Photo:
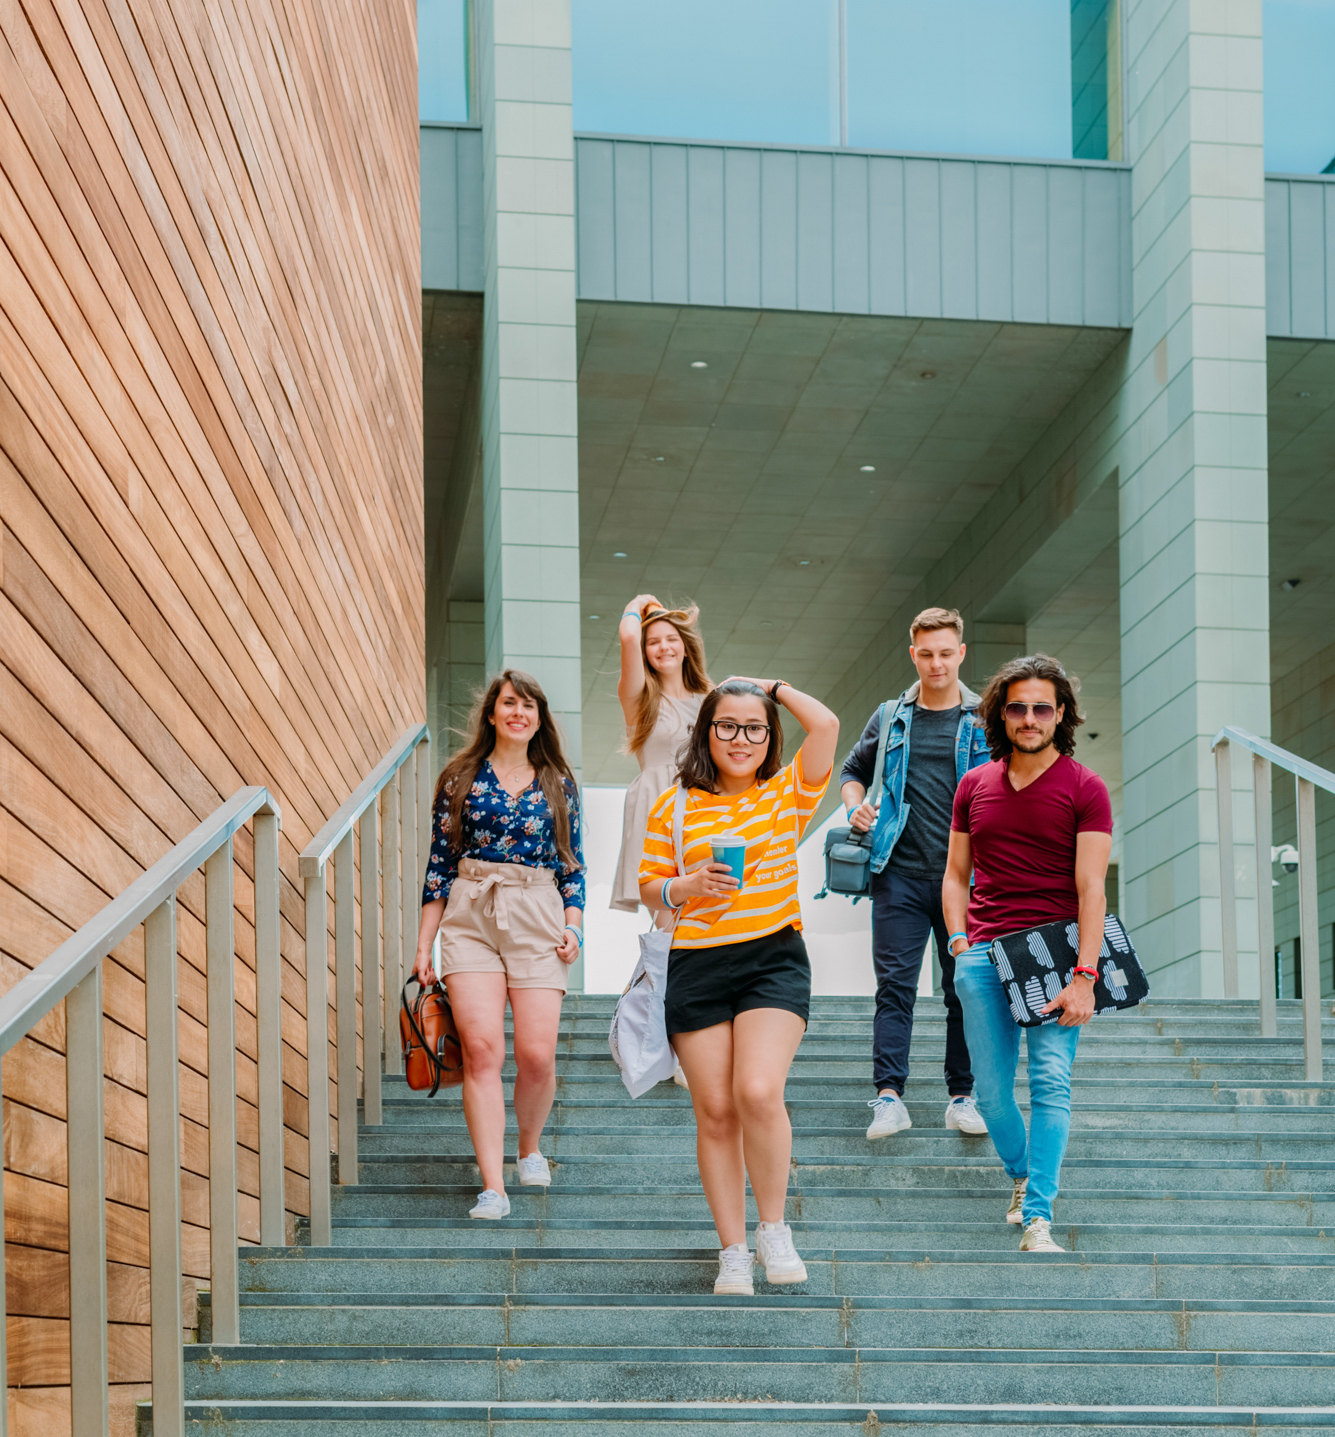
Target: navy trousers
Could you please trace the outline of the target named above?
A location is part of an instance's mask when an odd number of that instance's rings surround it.
[[[946,1021],[945,1077],[950,1096],[972,1094],[973,1080],[961,1005],[955,989],[955,960],[949,953],[941,900],[941,881],[909,877],[886,870],[872,876],[872,926],[874,966],[877,982],[874,1040],[873,1079],[878,1092],[888,1087],[903,1095],[909,1072],[909,1054],[914,1006],[928,934],[934,935],[941,969]]]

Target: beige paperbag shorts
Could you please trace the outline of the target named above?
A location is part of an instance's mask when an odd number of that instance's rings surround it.
[[[564,906],[554,870],[517,864],[497,863],[463,858],[451,890],[440,928],[442,973],[481,972],[504,973],[509,988],[545,988],[567,991],[568,968],[554,952],[564,933]]]

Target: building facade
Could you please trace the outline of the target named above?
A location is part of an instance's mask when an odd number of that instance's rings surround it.
[[[1120,905],[1162,995],[1222,994],[1212,735],[1231,723],[1330,763],[1320,687],[1335,680],[1330,566],[1321,553],[1335,494],[1335,178],[1266,169],[1294,123],[1282,64],[1297,49],[1288,6],[1155,0],[1071,4],[1059,36],[1065,130],[1038,113],[1025,156],[982,154],[1007,140],[956,133],[975,153],[928,152],[893,96],[912,83],[900,7],[835,6],[834,67],[829,143],[578,132],[580,113],[705,130],[712,117],[691,114],[713,73],[707,36],[675,112],[654,86],[654,6],[623,30],[597,5],[565,7],[493,0],[470,17],[475,84],[468,121],[424,122],[421,134],[426,361],[428,537],[428,705],[437,729],[459,713],[473,682],[504,659],[532,667],[554,693],[590,781],[623,781],[614,630],[626,599],[642,590],[700,602],[714,672],[781,672],[836,706],[848,736],[905,680],[907,619],[930,602],[962,609],[975,681],[1012,653],[1045,648],[1081,677],[1088,716],[1079,751],[1114,791]],[[1283,994],[1294,997],[1295,884],[1275,867],[1278,959]],[[1250,859],[1239,845],[1241,995],[1258,991]],[[1251,831],[1250,775],[1235,769],[1235,832]],[[1335,127],[1313,95],[1312,143],[1335,154]],[[1293,838],[1293,796],[1277,785],[1275,843]],[[799,87],[784,120],[749,106],[771,133],[803,124]],[[1324,55],[1329,20],[1319,5],[1307,47]],[[1335,988],[1327,924],[1321,971]]]

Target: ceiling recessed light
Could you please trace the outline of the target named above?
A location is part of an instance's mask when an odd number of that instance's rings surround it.
[[[590,614],[587,616],[589,620],[600,620],[600,615],[596,614]]]
[[[919,379],[926,380],[934,380],[937,376],[935,371],[925,370],[920,372]]]
[[[664,456],[656,456],[653,462],[664,462]]]
[[[811,561],[807,559],[799,560],[799,565],[804,566],[809,565]]]
[[[861,466],[861,472],[868,473],[875,472],[875,465],[866,464],[866,465]]]
[[[708,367],[707,361],[698,360],[691,362],[691,367],[695,369],[704,369]]]
[[[1312,391],[1302,391],[1297,393],[1297,397],[1304,398],[1312,397]]]
[[[613,558],[623,559],[627,557],[626,553],[622,551],[615,551],[612,556]]]
[[[772,627],[772,621],[760,621],[760,627]]]
[[[1302,581],[1300,577],[1288,578],[1282,582],[1281,587],[1284,591],[1292,591],[1298,587]]]

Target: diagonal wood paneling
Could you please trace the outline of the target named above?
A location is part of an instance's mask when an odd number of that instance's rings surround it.
[[[0,0],[0,987],[8,987],[243,783],[267,783],[283,803],[283,984],[289,1209],[308,1210],[303,921],[296,854],[407,723],[423,717],[422,344],[415,8],[406,0],[173,0]],[[4,1065],[10,1413],[17,1433],[69,1431],[63,1013],[52,1013]],[[135,934],[106,966],[108,1207],[115,1429],[126,1430],[135,1394],[147,1394],[143,942]],[[208,1279],[207,1090],[203,877],[181,891],[180,966],[186,1277]],[[248,832],[237,845],[238,1065],[242,1235],[258,1236],[252,857]]]

